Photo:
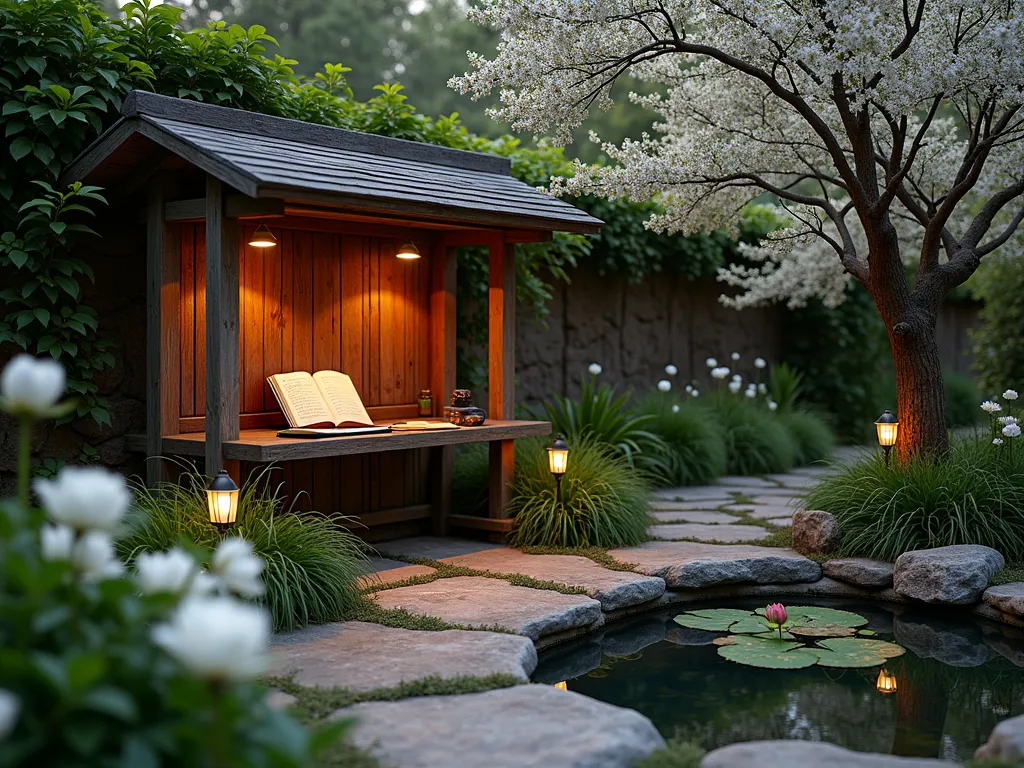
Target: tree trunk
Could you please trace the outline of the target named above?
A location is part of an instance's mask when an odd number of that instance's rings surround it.
[[[948,693],[940,682],[923,674],[919,680],[908,674],[900,678],[896,696],[896,729],[891,754],[906,757],[939,757],[942,741],[943,729],[947,711]]]
[[[898,462],[903,465],[915,454],[941,455],[949,448],[945,412],[945,394],[935,330],[935,314],[918,309],[906,314],[901,322],[893,324],[889,330],[889,334],[896,374],[898,396],[896,413],[899,423],[896,449]]]

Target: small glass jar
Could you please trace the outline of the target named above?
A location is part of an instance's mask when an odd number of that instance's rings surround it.
[[[422,417],[428,417],[433,415],[433,401],[432,394],[430,389],[421,389],[417,398],[418,408],[418,415]]]

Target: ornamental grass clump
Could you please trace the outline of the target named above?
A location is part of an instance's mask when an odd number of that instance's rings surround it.
[[[826,459],[830,454],[836,442],[835,434],[827,422],[815,412],[797,408],[799,409],[777,412],[776,417],[789,434],[794,446],[794,464],[799,467]]]
[[[664,460],[652,474],[657,484],[672,487],[710,484],[719,476],[725,474],[727,465],[725,438],[721,428],[709,412],[693,400],[680,401],[670,396],[658,394],[647,398],[636,408],[639,414],[654,416],[648,429],[663,440],[666,446]]]
[[[609,446],[593,438],[587,436],[569,440],[570,452],[567,471],[561,482],[561,503],[556,497],[554,481],[549,471],[543,440],[518,441],[522,448],[517,453],[516,477],[509,508],[516,521],[510,540],[514,546],[607,547],[632,546],[646,540],[650,518],[648,510],[649,483],[644,474],[631,467],[626,459]]]
[[[359,602],[358,578],[369,568],[364,544],[344,526],[351,522],[348,517],[311,512],[295,513],[293,506],[285,509],[279,486],[271,483],[271,467],[252,475],[240,493],[237,521],[231,532],[250,541],[266,565],[263,575],[267,593],[259,598],[269,608],[275,631],[288,631],[308,625],[339,620]],[[130,561],[147,552],[164,552],[183,539],[211,550],[221,536],[210,523],[205,490],[207,478],[191,472],[185,474],[181,483],[161,483],[155,488],[135,487],[138,517],[131,532],[117,543],[122,555]]]
[[[940,460],[923,456],[914,457],[906,464],[886,468],[880,456],[864,460],[833,476],[825,478],[808,494],[806,508],[828,511],[838,518],[843,534],[843,554],[892,561],[906,551],[960,544],[978,544],[996,548],[1010,561],[1021,561],[1024,551],[1024,451],[1006,450],[1010,445],[991,445],[988,438],[955,443]]]
[[[752,399],[720,393],[706,399],[712,417],[723,431],[727,460],[727,473],[738,475],[756,475],[783,472],[794,466],[797,449],[793,438],[774,413]]]

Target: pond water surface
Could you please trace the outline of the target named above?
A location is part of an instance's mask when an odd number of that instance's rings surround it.
[[[884,694],[878,690],[879,668],[842,670],[815,666],[799,670],[765,670],[721,659],[711,641],[722,634],[679,627],[672,618],[685,611],[716,607],[755,608],[765,605],[762,599],[687,605],[613,625],[598,635],[586,637],[543,653],[533,681],[552,684],[565,682],[568,689],[617,705],[634,709],[649,717],[665,738],[679,737],[710,750],[735,742],[769,739],[800,739],[831,742],[854,750],[961,760],[970,758],[998,721],[1024,713],[1024,630],[973,619],[969,613],[948,609],[940,611],[856,601],[793,598],[786,604],[821,605],[852,611],[866,617],[879,638],[900,643],[908,652],[885,666],[896,682],[896,692]]]

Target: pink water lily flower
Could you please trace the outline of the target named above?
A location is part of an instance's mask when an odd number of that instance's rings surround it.
[[[783,627],[787,621],[788,617],[785,607],[780,603],[768,605],[765,611],[765,615],[770,627],[774,629],[778,628],[780,640],[782,639],[782,635]]]

